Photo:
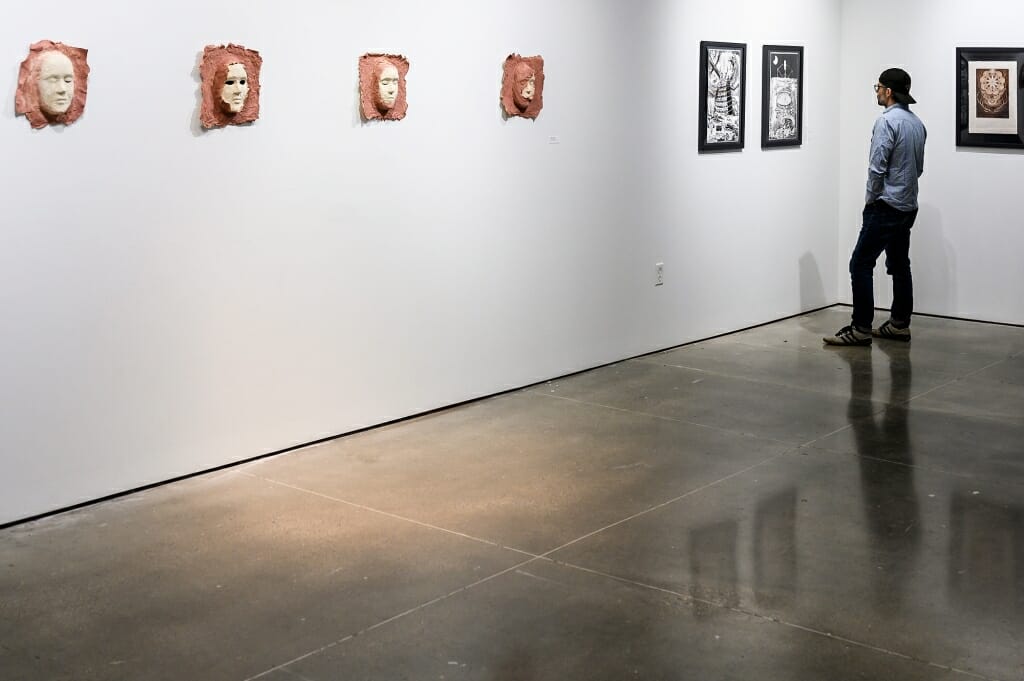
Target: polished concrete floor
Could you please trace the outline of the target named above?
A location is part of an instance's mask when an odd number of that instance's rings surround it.
[[[0,532],[0,677],[3,681],[76,679],[459,680],[872,680],[1024,679],[1024,329],[918,317],[911,346],[877,342],[873,348],[823,348],[819,337],[845,323],[849,309],[835,308],[612,366]]]

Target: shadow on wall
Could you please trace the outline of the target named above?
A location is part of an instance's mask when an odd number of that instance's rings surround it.
[[[200,117],[200,113],[202,105],[202,80],[200,72],[200,66],[203,54],[201,49],[196,56],[193,69],[191,75],[196,85],[195,96],[195,105],[190,117],[190,130],[193,137],[198,138],[203,136],[206,132],[201,123]]]
[[[801,312],[822,307],[835,301],[826,301],[824,287],[820,269],[814,256],[811,252],[806,252],[799,260]]]
[[[914,279],[915,309],[924,312],[940,314],[956,314],[959,310],[956,254],[943,229],[942,214],[936,206],[922,203],[917,221],[912,231],[911,247],[912,270]]]

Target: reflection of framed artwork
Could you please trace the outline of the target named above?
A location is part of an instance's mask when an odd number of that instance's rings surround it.
[[[970,493],[969,488],[953,489],[950,504],[948,581],[947,585],[950,602],[957,610],[983,614],[988,617],[1011,618],[1020,615],[1017,606],[1022,596],[1021,563],[1024,552],[1024,507],[1002,501],[987,501]]]
[[[802,144],[803,118],[803,64],[804,48],[800,46],[764,45],[762,53],[762,108],[761,141],[762,147],[798,146]]]
[[[736,150],[743,149],[744,143],[746,44],[701,41],[700,46],[700,80],[698,130],[698,150],[704,152]]]
[[[1024,48],[956,48],[957,70],[957,146],[1024,148],[1024,119],[1021,114],[1024,109]]]

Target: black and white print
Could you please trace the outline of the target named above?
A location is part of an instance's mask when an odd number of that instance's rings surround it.
[[[802,143],[803,67],[803,47],[776,46],[766,45],[762,53],[763,73],[762,146],[795,146]]]
[[[701,42],[701,105],[699,149],[705,151],[742,149],[744,136],[745,44]]]

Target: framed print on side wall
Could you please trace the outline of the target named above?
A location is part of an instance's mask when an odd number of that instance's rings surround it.
[[[761,147],[801,146],[802,142],[803,122],[803,74],[804,48],[799,46],[764,45],[762,53],[762,106]]]
[[[1001,48],[989,47],[969,48],[957,47],[956,51],[957,79],[956,103],[957,107],[956,146],[1024,148],[1024,54],[1024,48]]]
[[[733,43],[702,41],[700,45],[700,82],[698,128],[698,152],[710,152],[740,150],[744,145],[746,50],[746,43]]]

